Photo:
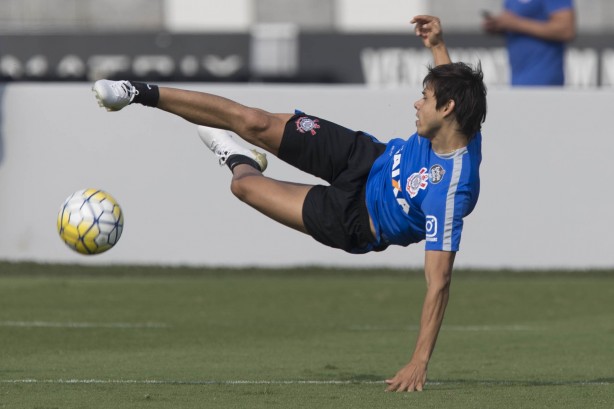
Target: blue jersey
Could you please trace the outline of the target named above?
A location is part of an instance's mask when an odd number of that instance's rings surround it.
[[[512,75],[512,85],[564,85],[564,63],[565,43],[545,40],[521,33],[509,32],[507,36],[507,46]],[[521,17],[541,21],[547,21],[552,13],[559,11],[573,8],[573,0],[505,0],[505,9]]]
[[[366,188],[366,200],[368,209],[376,230],[376,246],[384,246],[393,244],[404,246],[426,240],[425,250],[458,251],[460,243],[464,217],[471,213],[477,202],[480,187],[479,176],[479,167],[481,160],[481,135],[478,131],[467,146],[449,155],[440,155],[434,152],[430,141],[416,133],[407,140],[395,139],[389,142],[385,152],[374,163],[369,175]]]

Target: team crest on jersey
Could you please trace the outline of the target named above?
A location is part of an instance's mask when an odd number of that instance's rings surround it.
[[[429,175],[431,183],[436,184],[440,182],[443,178],[445,174],[445,171],[441,165],[437,164],[433,165],[430,169]]]
[[[314,119],[307,117],[301,117],[296,120],[297,131],[304,133],[310,132],[312,136],[316,134],[316,129],[320,129],[319,121],[318,119]]]
[[[429,174],[427,173],[427,169],[423,167],[420,171],[412,174],[407,180],[406,189],[409,194],[411,198],[415,197],[419,191],[425,189],[428,185]]]

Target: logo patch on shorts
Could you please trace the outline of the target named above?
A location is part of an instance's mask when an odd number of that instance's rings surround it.
[[[307,117],[301,117],[296,120],[297,131],[304,133],[310,132],[312,136],[316,134],[316,129],[320,129],[319,121],[318,119],[314,119]]]
[[[414,173],[407,179],[406,188],[411,198],[415,197],[419,191],[424,189],[428,186],[428,182],[429,176],[427,172],[427,168],[422,167],[419,172]]]

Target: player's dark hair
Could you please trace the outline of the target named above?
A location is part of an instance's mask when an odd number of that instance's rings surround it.
[[[436,100],[436,108],[440,109],[450,100],[455,101],[454,113],[462,133],[470,138],[479,130],[486,117],[487,106],[486,99],[486,87],[483,81],[483,74],[480,63],[474,68],[462,62],[449,63],[428,68],[428,73],[423,82],[423,87],[432,87]]]

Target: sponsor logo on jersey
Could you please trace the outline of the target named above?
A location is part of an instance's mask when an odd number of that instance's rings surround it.
[[[296,120],[297,131],[301,133],[305,133],[309,132],[312,135],[316,135],[316,129],[320,129],[319,121],[318,119],[314,119],[307,117],[301,117]]]
[[[400,178],[400,166],[402,155],[401,153],[403,149],[402,147],[400,150],[394,153],[393,159],[393,163],[391,175],[392,180],[391,181],[394,195],[399,205],[402,209],[405,214],[408,214],[410,210],[410,206],[408,202],[402,196],[402,190]]]
[[[429,175],[431,183],[436,184],[440,182],[443,178],[445,174],[445,171],[441,165],[437,164],[435,164],[430,168]]]
[[[436,238],[438,225],[437,219],[435,216],[431,215],[427,215],[426,218],[425,223],[426,237],[426,241],[431,242],[436,242],[437,240],[437,236]]]
[[[412,174],[407,180],[406,189],[410,196],[410,198],[414,198],[419,192],[419,190],[424,190],[428,185],[429,174],[427,173],[427,169],[423,167],[420,171]]]

